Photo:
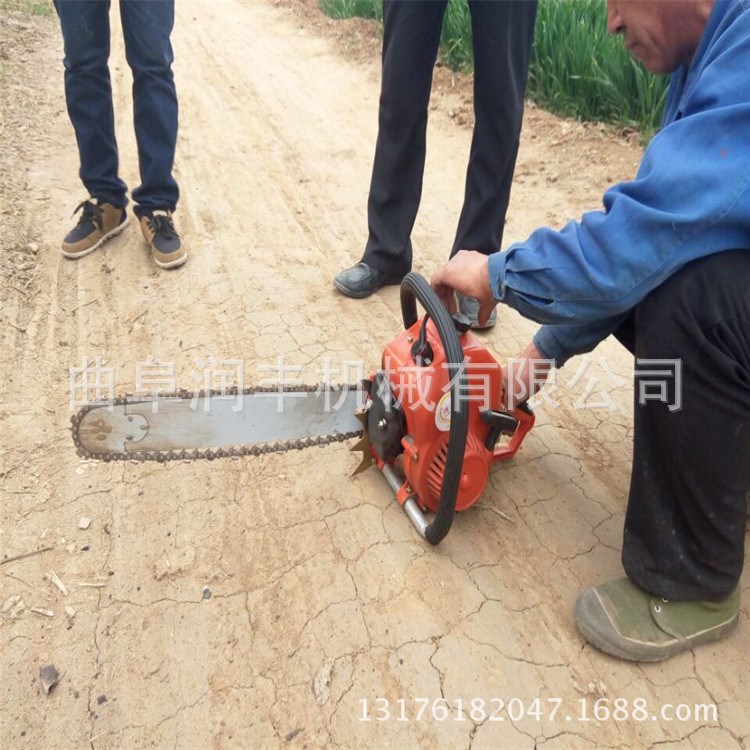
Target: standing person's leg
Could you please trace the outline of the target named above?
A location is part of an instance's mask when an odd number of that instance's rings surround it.
[[[464,201],[451,256],[461,249],[476,250],[488,255],[500,250],[518,149],[524,106],[524,100],[536,15],[537,0],[470,0],[474,63],[474,99],[475,123],[467,172]]]
[[[411,269],[412,257],[411,233],[421,198],[425,158],[428,109],[434,67],[447,0],[384,0],[383,7],[384,36],[383,40],[381,93],[379,107],[379,126],[368,203],[369,236],[361,264],[340,273],[334,282],[339,290],[350,296],[361,297],[367,296],[387,283],[397,283]]]
[[[77,258],[87,254],[123,229],[127,223],[127,213],[123,210],[127,202],[125,183],[118,176],[118,152],[115,134],[111,84],[108,61],[110,51],[109,0],[55,0],[54,4],[60,20],[64,43],[65,91],[68,111],[75,133],[78,147],[81,179],[90,196],[98,202],[85,201],[79,207],[82,211],[78,224],[66,237],[61,247],[66,257]]]
[[[500,250],[517,155],[524,108],[524,98],[536,17],[537,0],[470,0],[474,63],[474,101],[475,123],[467,172],[464,201],[451,256],[461,249],[470,249],[489,254]],[[474,299],[459,295],[459,310],[471,319],[473,328],[480,328],[478,321],[478,305]],[[494,310],[483,328],[491,327],[497,318]]]
[[[171,215],[175,209],[179,198],[179,189],[172,173],[175,155],[178,124],[178,103],[171,64],[174,58],[170,38],[174,23],[174,0],[121,0],[120,7],[127,61],[133,73],[134,122],[138,150],[141,185],[133,191],[134,211],[141,221],[141,227],[157,265],[167,268],[182,265],[188,257],[174,226]]]
[[[146,210],[162,209],[174,211],[179,197],[178,186],[172,174],[176,146],[178,123],[178,104],[171,65],[174,59],[170,38],[174,23],[174,0],[121,0],[120,8],[127,60],[133,74],[134,122],[138,151],[141,185],[133,191],[133,199],[136,204],[135,213],[140,216]]]
[[[111,84],[108,61],[110,51],[109,0],[90,2],[86,0],[54,0],[60,20],[64,42],[65,92],[68,112],[75,131],[79,151],[81,180],[91,196],[116,206],[124,206],[126,202],[126,186],[118,177],[118,152],[115,134]]]
[[[736,625],[739,602],[738,584],[743,565],[747,491],[750,487],[750,299],[746,293],[750,280],[750,251],[731,251],[714,255],[687,265],[636,307],[634,319],[636,369],[633,467],[623,543],[623,565],[630,579],[588,589],[578,601],[577,616],[582,632],[596,646],[617,655],[645,660],[662,658],[704,641],[722,637]]]

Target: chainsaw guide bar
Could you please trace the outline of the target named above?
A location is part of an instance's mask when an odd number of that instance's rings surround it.
[[[182,461],[263,455],[343,442],[363,435],[362,413],[366,393],[361,386],[325,384],[308,386],[295,384],[219,391],[179,392],[159,395],[155,398],[130,396],[85,405],[71,418],[73,438],[79,457],[104,461]]]

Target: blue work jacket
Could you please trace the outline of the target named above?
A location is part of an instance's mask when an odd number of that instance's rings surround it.
[[[662,128],[647,148],[635,179],[615,185],[603,195],[603,209],[584,214],[579,222],[572,221],[559,231],[542,227],[525,240],[489,257],[489,271],[494,297],[543,325],[533,340],[544,357],[555,360],[559,367],[572,355],[589,351],[617,328],[629,311],[654,289],[689,262],[714,253],[734,249],[750,249],[750,0],[716,0],[693,61],[672,74]]]

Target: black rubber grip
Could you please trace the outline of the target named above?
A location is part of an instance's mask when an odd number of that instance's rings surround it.
[[[449,532],[454,518],[458,489],[461,478],[469,421],[467,378],[463,352],[452,317],[428,283],[420,274],[408,273],[401,283],[400,293],[402,316],[405,328],[409,328],[418,320],[416,302],[420,302],[435,324],[443,346],[451,385],[451,416],[446,464],[438,509],[433,520],[426,530],[425,537],[432,545],[437,545]]]

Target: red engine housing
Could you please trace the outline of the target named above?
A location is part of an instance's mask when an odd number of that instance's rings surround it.
[[[411,493],[415,494],[422,509],[434,511],[438,508],[444,476],[451,412],[450,377],[439,335],[431,319],[427,321],[427,338],[433,353],[432,364],[419,367],[412,354],[413,343],[418,339],[422,321],[418,321],[398,336],[385,347],[382,358],[382,367],[405,417],[406,433],[401,442],[403,447],[403,466],[407,486],[397,496],[402,504]],[[515,455],[526,434],[534,424],[534,414],[523,407],[510,412],[519,424],[509,440],[499,440],[492,451],[484,445],[491,428],[481,415],[482,410],[501,410],[502,374],[500,365],[475,335],[468,331],[458,336],[465,356],[468,385],[469,425],[456,504],[456,511],[464,510],[476,502],[483,492],[492,462],[507,459]]]

